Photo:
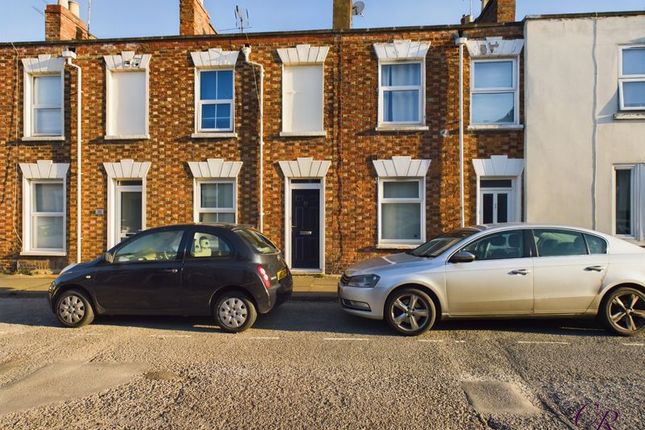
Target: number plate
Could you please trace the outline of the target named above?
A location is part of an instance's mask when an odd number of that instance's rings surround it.
[[[283,270],[278,271],[277,276],[278,280],[282,280],[282,279],[286,278],[287,274],[287,270],[285,269],[281,269]]]

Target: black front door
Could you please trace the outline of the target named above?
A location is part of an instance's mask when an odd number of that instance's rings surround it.
[[[320,268],[320,190],[316,189],[292,189],[292,267],[300,269],[316,269]]]

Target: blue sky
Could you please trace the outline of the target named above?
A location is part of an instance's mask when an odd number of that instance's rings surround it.
[[[223,33],[235,31],[233,9],[236,4],[249,9],[251,32],[330,28],[331,22],[332,0],[204,0],[217,30]],[[91,31],[98,37],[121,37],[171,35],[178,33],[178,0],[92,0]],[[364,0],[366,7],[363,17],[354,18],[354,28],[446,24],[458,23],[461,16],[470,9],[470,0]],[[57,0],[0,0],[0,4],[5,12],[0,15],[0,42],[44,40],[44,19],[36,9],[43,11],[46,3],[55,3]],[[645,10],[645,0],[517,0],[517,19],[521,19],[526,15],[558,13],[634,10]],[[80,0],[83,17],[87,15],[87,0]],[[474,15],[479,12],[480,0],[472,0]]]

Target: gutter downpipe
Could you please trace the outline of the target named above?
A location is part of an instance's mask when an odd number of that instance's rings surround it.
[[[464,174],[464,101],[464,46],[468,39],[460,35],[455,38],[455,42],[459,47],[459,172],[460,176],[459,180],[460,194],[460,224],[462,228],[465,226],[465,205]]]
[[[77,93],[77,203],[77,251],[76,262],[81,264],[82,246],[82,161],[82,138],[81,134],[82,130],[82,68],[72,62],[76,57],[76,53],[72,51],[67,50],[62,53],[62,57],[66,59],[66,64],[76,69],[78,78]]]
[[[264,95],[264,68],[262,64],[256,62],[250,61],[251,47],[248,43],[242,48],[242,52],[245,58],[245,62],[253,66],[259,67],[260,73],[259,94],[257,94],[259,105],[259,114],[260,118],[259,133],[259,152],[258,156],[259,170],[259,191],[258,195],[259,203],[259,217],[258,228],[260,232],[263,232],[264,216],[264,210],[263,195],[264,183],[263,179],[264,173],[264,113],[263,105]],[[256,90],[258,89],[258,85],[256,81]],[[254,81],[255,79],[255,67],[254,69]]]

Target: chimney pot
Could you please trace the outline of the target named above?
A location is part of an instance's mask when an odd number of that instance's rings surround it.
[[[73,14],[77,17],[80,18],[80,6],[78,2],[73,0],[68,0],[68,7],[70,11]]]
[[[69,9],[69,0],[58,0],[58,5],[64,7],[64,8]]]

